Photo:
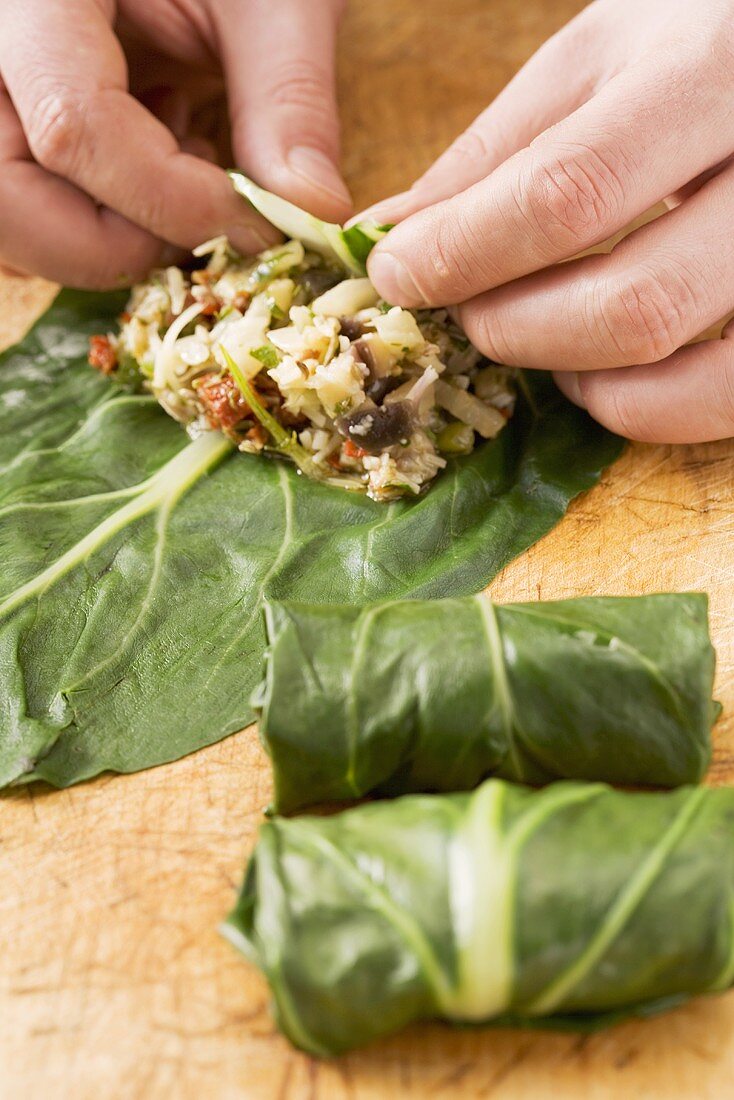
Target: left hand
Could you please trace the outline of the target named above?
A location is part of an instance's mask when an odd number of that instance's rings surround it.
[[[338,168],[339,133],[334,73],[336,31],[344,0],[104,0],[0,0],[0,265],[77,287],[102,288],[138,281],[155,265],[170,262],[206,239],[223,234],[243,253],[257,252],[277,240],[277,233],[237,195],[220,164],[236,163],[261,184],[326,219],[341,220],[350,212],[351,200]]]
[[[368,267],[375,285],[387,300],[404,306],[453,304],[469,337],[488,356],[506,364],[553,370],[560,389],[610,429],[635,439],[672,443],[711,440],[734,435],[734,330],[726,328],[723,339],[684,346],[734,309],[734,118],[732,72],[734,53],[734,0],[597,0],[543,47],[490,106],[410,191],[371,210],[380,221],[401,221],[372,252]],[[610,254],[571,258],[609,238],[664,198],[672,210],[625,238]]]

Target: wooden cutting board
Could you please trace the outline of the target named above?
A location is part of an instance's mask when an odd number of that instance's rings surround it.
[[[482,1097],[504,1100],[647,1098],[721,1100],[732,1093],[734,1074],[734,994],[701,1000],[664,1017],[625,1025],[592,1037],[423,1026],[355,1055],[325,1064],[293,1051],[272,1027],[264,981],[216,934],[217,924],[230,907],[269,792],[268,770],[252,729],[176,764],[130,777],[107,776],[65,792],[33,787],[2,797],[0,809],[0,1098],[167,1100],[374,1100]],[[734,517],[734,443],[683,448],[633,446],[597,488],[575,504],[561,526],[496,579],[490,590],[500,600],[699,589],[710,592],[713,634],[719,655],[718,693],[726,709],[717,731],[713,782],[734,781],[734,642],[731,623]],[[354,5],[343,30],[341,77],[347,172],[360,205],[407,185],[491,98],[539,44],[583,5],[574,0],[364,0]],[[0,337],[11,340],[53,292],[46,283],[0,283]]]

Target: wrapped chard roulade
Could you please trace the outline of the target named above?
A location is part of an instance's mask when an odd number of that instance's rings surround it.
[[[263,825],[238,903],[224,931],[263,970],[271,986],[279,1026],[296,1045],[319,1056],[342,1052],[394,1031],[417,1019],[440,1018],[455,1022],[503,1021],[588,1026],[657,1010],[695,994],[724,990],[734,979],[734,789],[681,788],[671,792],[619,792],[600,784],[556,783],[538,792],[491,778],[471,794],[416,795],[361,806],[330,817],[276,818]]]
[[[587,598],[545,603],[496,605],[484,596],[427,601],[407,600],[361,607],[270,603],[266,608],[268,640],[265,677],[252,702],[260,712],[260,734],[274,766],[275,811],[289,813],[306,805],[378,794],[471,789],[490,774],[533,784],[561,778],[605,781],[626,785],[671,787],[701,780],[711,755],[711,727],[718,711],[711,698],[715,659],[707,628],[707,601],[705,595],[685,594],[622,598]]]

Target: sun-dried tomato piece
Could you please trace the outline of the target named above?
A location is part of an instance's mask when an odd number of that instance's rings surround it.
[[[203,376],[196,389],[197,396],[203,407],[208,421],[212,427],[226,432],[230,431],[246,417],[251,415],[251,410],[230,374],[212,373]]]
[[[345,456],[352,459],[364,458],[369,452],[355,444],[350,438],[343,445],[343,452]]]
[[[90,348],[88,357],[89,365],[106,375],[110,375],[117,368],[117,354],[109,338],[103,335],[95,335],[90,338]]]
[[[184,309],[196,304],[200,307],[200,316],[207,317],[215,316],[221,310],[221,304],[211,291],[207,287],[207,293],[202,295],[196,296],[190,291],[187,292],[184,302]]]

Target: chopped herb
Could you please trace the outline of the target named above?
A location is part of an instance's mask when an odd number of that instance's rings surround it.
[[[226,348],[222,347],[222,352],[230,372],[254,416],[270,435],[276,450],[292,459],[301,472],[316,480],[323,480],[323,476],[317,467],[308,451],[298,443],[295,432],[288,432],[262,404],[254,388],[249,382]]]
[[[269,345],[264,345],[251,351],[250,354],[264,365],[268,369],[276,367],[280,361],[277,353],[273,347]]]

